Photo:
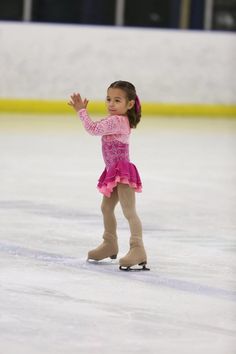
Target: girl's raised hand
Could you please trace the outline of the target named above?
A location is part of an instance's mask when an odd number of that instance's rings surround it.
[[[75,93],[69,97],[71,98],[70,101],[69,100],[68,105],[72,106],[77,113],[80,109],[82,109],[86,108],[89,101],[85,98],[83,101],[79,93]]]

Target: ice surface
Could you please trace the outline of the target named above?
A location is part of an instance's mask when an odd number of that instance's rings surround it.
[[[143,179],[144,189],[143,194],[137,194],[137,210],[143,222],[145,243],[151,272],[129,273],[118,271],[118,261],[105,261],[98,264],[87,264],[86,259],[87,251],[100,243],[102,232],[102,222],[100,210],[101,195],[96,190],[97,179],[103,169],[99,138],[87,135],[75,117],[18,116],[2,115],[0,119],[0,324],[0,354],[9,354],[141,353],[160,354],[235,354],[236,322],[235,256],[236,174],[236,121],[224,119],[168,118],[146,118],[132,135],[131,144],[131,156]],[[129,233],[127,225],[118,206],[117,213],[121,257],[127,252]]]

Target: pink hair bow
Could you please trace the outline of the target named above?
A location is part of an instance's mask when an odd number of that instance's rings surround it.
[[[138,95],[136,95],[135,102],[135,110],[137,114],[140,110],[141,108],[141,105]]]

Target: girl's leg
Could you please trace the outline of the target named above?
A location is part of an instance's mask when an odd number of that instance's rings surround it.
[[[137,214],[135,204],[135,192],[133,188],[129,187],[129,185],[120,183],[117,187],[118,195],[119,199],[123,212],[124,216],[125,216],[129,223],[130,231],[131,235],[130,240],[130,249],[125,257],[121,258],[119,262],[121,266],[128,267],[142,263],[146,264],[147,258],[143,243],[142,236],[142,225],[140,220]]]
[[[89,251],[88,255],[88,259],[92,259],[98,261],[109,257],[113,259],[117,258],[118,251],[118,247],[116,229],[117,224],[114,212],[115,207],[118,202],[118,197],[117,188],[115,188],[111,194],[110,198],[103,196],[101,207],[103,218],[104,226],[103,243],[93,250]]]

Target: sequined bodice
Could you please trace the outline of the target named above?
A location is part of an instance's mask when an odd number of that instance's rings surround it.
[[[129,144],[126,144],[121,142],[117,140],[115,140],[108,142],[104,140],[106,139],[102,139],[102,151],[105,164],[107,169],[111,166],[119,161],[129,161]]]

